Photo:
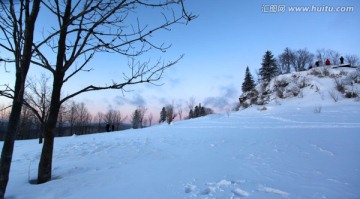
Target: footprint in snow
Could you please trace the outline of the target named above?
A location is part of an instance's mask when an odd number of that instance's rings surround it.
[[[190,193],[194,191],[195,191],[196,187],[196,186],[191,184],[187,184],[185,187],[185,193]]]
[[[235,196],[242,197],[248,197],[250,194],[247,192],[239,188],[236,188],[232,190],[232,192]]]
[[[288,197],[290,194],[284,191],[277,189],[269,187],[262,186],[258,188],[258,192],[259,191],[267,193],[270,193],[279,195],[283,197]]]
[[[216,187],[212,187],[210,186],[208,187],[201,192],[202,195],[208,195],[216,191]]]

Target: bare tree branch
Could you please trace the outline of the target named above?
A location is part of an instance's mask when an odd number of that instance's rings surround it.
[[[8,105],[10,106],[2,107],[2,109],[0,109],[0,113],[1,112],[11,107],[12,107],[12,105]]]
[[[0,90],[0,96],[2,96],[6,97],[10,99],[14,99],[14,91],[9,85],[5,84],[6,85],[0,85],[6,88],[3,88],[5,89]]]
[[[112,89],[114,89],[123,90],[125,86],[127,86],[144,83],[152,83],[158,81],[162,76],[162,75],[166,69],[176,64],[179,60],[183,58],[183,56],[182,56],[176,60],[163,65],[159,66],[160,62],[151,67],[148,66],[148,62],[144,64],[139,65],[132,62],[132,67],[131,65],[132,73],[131,77],[124,76],[124,82],[120,83],[113,82],[113,84],[108,86],[98,86],[90,85],[86,87],[67,96],[61,100],[61,103],[82,93],[93,91]]]

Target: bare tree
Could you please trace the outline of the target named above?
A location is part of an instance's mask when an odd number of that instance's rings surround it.
[[[327,56],[326,51],[323,47],[322,49],[318,49],[316,52],[316,58],[320,65],[324,65],[325,63],[326,58]]]
[[[278,57],[280,69],[281,73],[290,73],[292,67],[295,62],[296,57],[295,53],[297,53],[293,51],[287,47],[288,48],[285,48],[283,53],[279,55],[279,59]]]
[[[57,123],[58,131],[58,136],[63,136],[64,134],[65,133],[63,128],[65,124],[68,112],[70,108],[69,107],[68,103],[63,103],[60,107]]]
[[[171,0],[157,1],[146,1],[136,0],[124,1],[110,0],[84,1],[78,0],[54,1],[51,0],[42,2],[45,8],[57,18],[56,24],[49,24],[51,27],[45,27],[43,33],[44,37],[43,41],[37,42],[34,46],[36,54],[36,58],[31,62],[46,69],[52,73],[53,77],[53,84],[51,102],[48,119],[45,125],[44,143],[40,159],[38,174],[38,183],[43,183],[51,180],[52,161],[54,142],[54,136],[53,132],[56,124],[60,107],[62,103],[82,93],[101,90],[110,89],[124,90],[124,88],[135,84],[148,83],[152,83],[160,80],[165,70],[178,62],[181,57],[177,60],[166,63],[159,61],[154,64],[147,62],[143,63],[135,61],[135,58],[143,54],[151,49],[156,49],[164,52],[170,47],[163,44],[157,44],[151,41],[151,37],[156,32],[163,30],[168,30],[170,26],[177,24],[185,24],[196,17],[190,13],[187,13],[182,0],[176,1]],[[77,75],[80,71],[91,71],[91,68],[86,68],[87,64],[91,61],[95,54],[100,52],[108,52],[117,53],[131,58],[129,66],[131,71],[128,74],[124,73],[124,78],[122,82],[112,82],[107,85],[89,85],[62,98],[60,94],[64,84]],[[160,12],[163,17],[163,21],[154,25],[149,23],[142,25],[139,15],[132,17],[128,16],[138,13],[136,12],[141,9],[148,9],[154,12]],[[53,66],[49,53],[54,51],[56,58],[55,64]]]
[[[4,197],[9,179],[9,175],[14,147],[14,144],[20,119],[23,102],[26,79],[29,68],[32,55],[33,37],[34,36],[35,24],[40,8],[40,4],[41,0],[32,0],[32,4],[30,0],[18,0],[18,5],[12,0],[7,1],[0,1],[0,48],[9,53],[13,57],[9,58],[0,58],[1,61],[13,63],[15,67],[15,85],[11,93],[8,93],[9,89],[0,92],[0,94],[13,99],[9,121],[5,137],[1,155],[0,168],[0,199]]]
[[[182,117],[183,109],[181,105],[182,104],[178,105],[177,111],[179,116],[179,119],[182,120]]]
[[[132,115],[132,122],[131,120],[132,126],[134,129],[143,128],[145,116],[145,114],[147,110],[145,107],[138,107],[134,112]]]
[[[339,64],[340,60],[340,53],[338,51],[332,50],[328,50],[327,53],[329,57],[329,60],[330,58],[332,64],[337,65]]]
[[[116,130],[119,130],[122,123],[126,118],[127,117],[123,117],[120,111],[116,111],[111,109],[102,116],[104,122],[110,125],[114,125],[114,128],[116,128]],[[99,127],[100,125],[100,120],[99,122]]]
[[[0,106],[0,131],[2,134],[2,128],[3,130],[6,126],[7,121],[8,122],[9,115],[9,111],[8,109],[12,107],[10,106],[6,106],[2,104]],[[3,137],[0,137],[0,139],[3,139]]]
[[[195,101],[195,97],[190,97],[188,102],[187,103],[187,104],[189,111],[194,109],[195,104],[196,102]]]
[[[75,124],[76,126],[76,132],[79,134],[87,134],[88,132],[88,128],[92,120],[92,115],[91,115],[83,102],[82,102],[78,104],[77,109],[77,115],[78,117]]]
[[[39,143],[42,143],[42,139],[44,130],[44,124],[48,114],[50,103],[50,98],[51,90],[48,84],[50,78],[45,75],[46,74],[41,74],[41,76],[39,80],[32,78],[28,81],[28,85],[29,91],[25,93],[25,105],[30,109],[31,109],[38,120],[38,125]]]
[[[21,140],[25,139],[29,139],[32,135],[31,134],[36,128],[36,124],[38,120],[36,118],[34,114],[30,108],[26,106],[22,108],[22,112],[20,122],[19,129],[18,127],[17,139]]]
[[[317,61],[319,61],[321,65],[324,65],[326,60],[327,59],[331,60],[331,63],[334,64],[339,64],[340,53],[337,51],[329,49],[327,49],[321,48],[323,49],[318,49],[316,52],[316,57]]]
[[[306,49],[299,49],[295,54],[295,60],[294,67],[295,71],[302,71],[306,70],[306,66],[309,67],[313,61],[314,55],[311,53]]]
[[[145,117],[144,117],[142,122],[142,126],[143,128],[148,126],[148,119]]]
[[[69,110],[67,111],[66,118],[67,118],[66,120],[69,125],[70,129],[70,134],[73,135],[74,133],[76,122],[78,120],[79,114],[79,110],[78,112],[79,107],[78,103],[77,105],[74,101],[70,103]]]
[[[360,60],[358,56],[356,55],[346,55],[345,58],[346,62],[350,64],[352,66],[359,66],[360,64],[360,62],[359,64]]]
[[[27,82],[27,91],[25,92],[24,105],[31,110],[38,121],[37,124],[37,130],[39,138],[39,144],[41,144],[43,139],[44,129],[44,125],[48,116],[50,105],[51,93],[51,89],[48,83],[50,79],[45,74],[41,74],[39,79],[34,78],[30,78]],[[58,129],[58,135],[60,136],[64,133],[63,131],[64,123],[67,122],[70,124],[70,130],[72,134],[74,128],[79,128],[75,125],[77,121],[73,119],[68,119],[70,118],[69,114],[74,114],[79,110],[75,109],[80,105],[73,102],[69,103],[64,103],[61,105],[57,123]]]
[[[151,112],[148,116],[149,127],[150,126],[152,125],[153,116]]]
[[[120,128],[123,122],[126,118],[125,116],[124,118],[120,111],[116,111],[115,113],[115,117],[113,123],[114,121],[115,129],[116,130],[120,130]]]
[[[104,114],[102,112],[98,112],[96,115],[95,119],[98,123],[98,130],[96,131],[101,132],[102,128],[101,130],[101,125],[104,119]]]
[[[112,109],[108,110],[104,115],[103,118],[104,122],[110,124],[114,123],[116,116],[116,111]]]
[[[0,107],[0,118],[3,120],[7,119],[5,120],[7,120],[9,113],[9,108],[11,108],[11,105],[5,106],[7,105],[1,104]]]
[[[168,124],[171,124],[172,122],[175,118],[177,116],[174,110],[174,105],[172,104],[170,105],[168,105],[165,107],[166,111],[166,119]]]

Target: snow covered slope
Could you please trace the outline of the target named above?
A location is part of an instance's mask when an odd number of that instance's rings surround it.
[[[335,103],[327,90],[333,90],[333,81],[312,76],[310,80],[318,84],[319,90],[315,93],[312,89],[304,90],[301,97],[273,100],[265,106],[253,106],[245,110],[228,114],[217,114],[191,120],[176,122],[171,125],[161,125],[143,129],[83,136],[56,138],[53,168],[54,179],[48,183],[40,185],[32,185],[27,181],[36,178],[41,147],[36,140],[16,142],[9,186],[5,197],[20,199],[36,198],[41,199],[61,198],[72,199],[85,198],[89,199],[112,198],[251,198],[360,198],[360,102],[342,97]]]

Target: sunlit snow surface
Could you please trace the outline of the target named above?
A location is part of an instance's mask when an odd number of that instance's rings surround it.
[[[37,140],[17,141],[13,161],[9,185],[6,194],[7,198],[25,199],[32,198],[70,198],[74,199],[83,198],[91,199],[106,198],[167,198],[331,198],[360,198],[360,102],[343,98],[335,103],[324,89],[322,95],[305,90],[302,98],[293,98],[269,103],[264,111],[259,111],[259,107],[254,106],[242,111],[207,116],[202,118],[176,122],[170,125],[164,124],[145,129],[61,138],[56,138],[53,167],[53,181],[40,185],[31,185],[27,180],[36,178],[41,145],[37,144]],[[320,114],[313,110],[321,107]]]

